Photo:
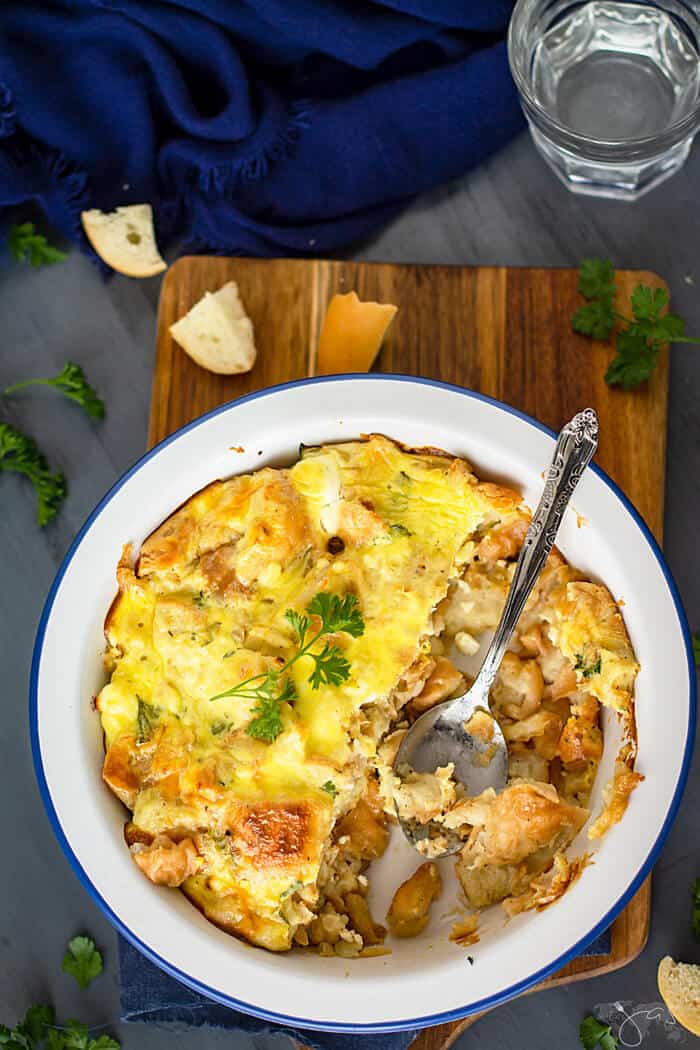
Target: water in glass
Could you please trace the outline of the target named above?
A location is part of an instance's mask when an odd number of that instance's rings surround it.
[[[644,4],[596,0],[571,8],[544,34],[535,47],[532,68],[532,89],[536,100],[550,116],[568,129],[594,139],[618,141],[655,135],[687,115],[697,103],[700,72],[697,52],[680,24],[660,8]]]

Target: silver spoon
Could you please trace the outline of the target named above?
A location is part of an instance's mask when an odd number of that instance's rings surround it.
[[[437,705],[418,718],[401,742],[394,764],[394,772],[402,780],[408,772],[432,773],[450,763],[454,764],[454,780],[463,786],[466,797],[473,797],[490,787],[500,792],[506,784],[508,772],[508,751],[501,728],[490,712],[489,693],[520,616],[553,546],[562,518],[577,484],[596,451],[598,438],[598,421],[595,411],[589,408],[577,414],[560,432],[541,498],[524,540],[501,618],[476,679],[466,694]],[[453,854],[463,847],[463,841],[440,826],[421,825],[415,820],[404,821],[399,814],[402,829],[413,846],[431,836],[432,830],[446,837],[447,845],[444,849],[431,848],[430,856]],[[488,714],[487,732],[480,731],[478,736],[469,731],[468,724],[477,711]]]

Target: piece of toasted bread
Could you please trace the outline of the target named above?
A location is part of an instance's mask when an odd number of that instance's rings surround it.
[[[179,321],[170,326],[170,333],[177,342],[198,365],[212,372],[220,374],[234,374],[250,371],[257,357],[252,323],[245,311],[235,282],[229,281],[214,293],[207,292]]]
[[[154,275],[165,270],[167,265],[159,253],[155,239],[152,208],[148,203],[121,207],[110,213],[105,213],[95,209],[82,212],[81,221],[87,237],[97,254],[114,270],[128,276],[141,278]]]
[[[316,375],[369,371],[378,352],[386,332],[398,309],[395,305],[360,300],[355,292],[334,295],[328,306],[320,333],[316,363]]]
[[[700,1036],[700,966],[675,962],[669,955],[660,961],[657,977],[659,991],[667,1007],[677,1021],[696,1036]]]

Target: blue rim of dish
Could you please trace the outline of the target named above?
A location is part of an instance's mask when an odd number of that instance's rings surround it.
[[[670,807],[653,847],[627,890],[588,933],[565,952],[533,974],[502,991],[464,1007],[422,1017],[396,1021],[358,1024],[322,1022],[275,1013],[226,995],[191,977],[157,954],[127,927],[93,885],[65,835],[51,797],[42,762],[38,731],[38,676],[46,628],[58,589],[83,538],[102,511],[134,473],[176,439],[210,419],[239,405],[284,390],[305,386],[354,380],[403,382],[434,387],[487,403],[525,422],[554,439],[554,431],[525,413],[489,396],[450,383],[399,374],[371,373],[349,373],[341,375],[296,380],[257,391],[216,408],[179,429],[150,450],[123,474],[100,501],[82,526],[61,563],[46,600],[38,626],[31,667],[29,712],[32,755],[40,793],[52,828],[69,862],[83,886],[119,932],[140,952],[163,971],[194,991],[219,1004],[288,1028],[366,1034],[418,1029],[457,1020],[492,1008],[514,998],[546,978],[583,952],[588,945],[606,930],[642,884],[657,858],[677,813],[688,775],[695,732],[697,688],[691,635],[677,586],[658,544],[638,511],[612,479],[594,463],[590,467],[619,500],[635,522],[648,544],[661,570],[673,602],[686,649],[689,690],[688,730],[680,772]]]

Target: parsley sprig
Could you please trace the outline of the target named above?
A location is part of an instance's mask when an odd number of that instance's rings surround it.
[[[91,418],[103,420],[105,413],[105,405],[94,389],[88,382],[81,366],[68,360],[59,374],[53,377],[28,379],[11,385],[5,388],[3,394],[9,395],[31,385],[46,385],[58,390],[81,406]]]
[[[618,1046],[618,1039],[613,1035],[611,1027],[603,1025],[592,1015],[588,1015],[583,1021],[580,1026],[579,1033],[581,1042],[585,1050],[594,1050],[599,1047],[603,1050],[615,1050]]]
[[[8,232],[8,245],[10,253],[15,261],[21,262],[28,261],[32,267],[38,267],[63,261],[67,257],[66,253],[49,244],[45,236],[36,233],[34,224],[29,221],[18,225],[10,225]]]
[[[47,1029],[54,1023],[54,1010],[49,1004],[40,1004],[29,1007],[23,1020],[11,1029],[4,1025],[0,1025],[0,1045],[10,1050],[30,1050],[34,1045],[45,1037]]]
[[[692,928],[695,939],[700,941],[700,878],[698,878],[691,884],[692,914]]]
[[[57,1024],[53,1007],[48,1004],[37,1004],[29,1007],[23,1018],[13,1028],[0,1023],[0,1049],[5,1050],[120,1050],[120,1044],[110,1036],[105,1034],[92,1038],[88,1026],[74,1019],[69,1019],[62,1025]],[[103,968],[102,957],[91,938],[79,935],[70,941],[62,963],[64,971],[74,976],[82,988],[86,988],[92,979],[100,974]]]
[[[614,282],[615,273],[611,260],[585,259],[579,270],[579,292],[587,302],[574,313],[571,323],[573,330],[601,341],[608,340],[614,332],[616,353],[604,376],[609,386],[620,386],[626,390],[634,389],[649,377],[656,366],[661,348],[670,343],[700,343],[700,339],[685,336],[685,321],[677,314],[670,312],[663,313],[669,302],[667,290],[638,284],[630,297],[631,317],[618,312],[615,306],[616,286]]]
[[[700,632],[695,632],[692,636],[692,641],[694,657],[696,666],[700,667]]]
[[[76,936],[69,941],[63,960],[63,971],[75,978],[81,988],[86,988],[95,977],[99,976],[103,968],[103,959],[93,940],[86,936]]]
[[[4,1025],[0,1025],[0,1046],[5,1050],[39,1050],[40,1046],[48,1050],[120,1050],[120,1044],[110,1036],[104,1034],[92,1039],[86,1024],[70,1018],[63,1026],[55,1025],[54,1009],[46,1003],[30,1007],[21,1021],[12,1029]]]
[[[350,665],[341,648],[326,639],[320,652],[313,652],[314,646],[326,636],[341,632],[357,638],[363,634],[365,625],[355,596],[350,594],[343,596],[326,592],[318,592],[308,604],[304,614],[290,608],[283,614],[295,633],[298,646],[296,653],[281,668],[252,676],[210,699],[215,700],[233,697],[256,701],[252,710],[253,718],[245,731],[252,737],[271,743],[282,732],[281,704],[294,702],[297,698],[294,682],[289,676],[289,669],[304,656],[312,657],[314,666],[308,680],[315,691],[323,684],[338,685],[350,677]]]
[[[6,423],[0,422],[0,471],[10,471],[23,474],[31,480],[37,494],[37,524],[42,527],[49,523],[55,516],[66,494],[66,481],[61,473],[51,473],[45,458],[33,439]]]

